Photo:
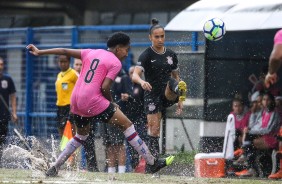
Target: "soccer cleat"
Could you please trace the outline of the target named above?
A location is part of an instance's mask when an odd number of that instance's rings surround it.
[[[180,102],[181,101],[185,101],[186,97],[187,87],[186,83],[183,81],[179,81],[178,85],[179,97]]]
[[[253,177],[257,176],[257,174],[255,170],[255,169],[250,168],[250,169],[247,170],[247,169],[244,170],[239,172],[235,172],[235,175],[241,177]]]
[[[279,170],[279,171],[275,173],[268,176],[269,179],[282,179],[282,169]]]
[[[234,157],[238,157],[242,155],[244,151],[242,150],[244,149],[240,148],[234,151]]]
[[[53,167],[49,168],[45,174],[46,176],[50,177],[54,177],[58,175],[58,171],[56,167],[55,166],[51,166]]]
[[[150,165],[146,166],[148,167],[148,171],[147,169],[146,173],[151,173],[153,174],[157,172],[161,169],[169,165],[171,165],[175,157],[176,156],[170,156],[166,158],[162,158],[156,159],[154,165]]]
[[[240,165],[247,165],[247,160],[245,156],[243,155],[241,155],[238,159],[233,162],[233,165],[237,166]]]

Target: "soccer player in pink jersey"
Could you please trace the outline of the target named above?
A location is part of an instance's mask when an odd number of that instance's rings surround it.
[[[269,62],[269,66],[268,73],[266,76],[265,80],[265,84],[267,88],[271,86],[269,85],[276,83],[278,80],[277,72],[279,69],[281,65],[282,59],[282,29],[279,29],[275,35],[274,40],[274,44],[273,49],[270,56]],[[282,157],[280,160],[280,170],[277,172],[273,174],[269,175],[269,177],[267,178],[274,179],[281,179],[282,177]],[[280,143],[280,147],[282,147],[282,143]]]
[[[265,84],[268,89],[272,83],[273,84],[276,83],[278,79],[277,72],[279,69],[281,65],[282,59],[282,29],[281,29],[275,34],[274,41],[274,46],[272,52],[270,56],[269,62],[269,66],[268,73],[265,78]]]
[[[59,156],[54,165],[46,172],[46,176],[56,176],[60,167],[76,149],[84,143],[89,134],[90,125],[89,123],[98,120],[108,123],[110,123],[122,129],[127,140],[146,161],[153,169],[155,173],[162,168],[172,163],[174,159],[174,156],[170,156],[166,158],[156,158],[152,155],[147,146],[138,135],[131,121],[127,118],[113,101],[110,90],[112,83],[122,67],[121,62],[128,55],[128,51],[130,47],[130,38],[126,33],[118,32],[110,36],[107,42],[108,50],[98,49],[77,49],[57,48],[41,50],[31,44],[26,47],[30,53],[36,56],[52,54],[59,55],[66,55],[72,57],[77,58],[82,60],[82,69],[78,80],[73,91],[71,99],[71,111],[74,115],[74,120],[77,126],[77,132],[73,139],[69,141],[66,147]]]

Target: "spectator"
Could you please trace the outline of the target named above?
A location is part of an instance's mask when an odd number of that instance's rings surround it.
[[[63,134],[64,128],[67,120],[71,120],[70,121],[72,124],[74,122],[70,119],[70,103],[71,95],[78,77],[78,76],[75,70],[70,67],[70,57],[64,55],[60,55],[58,58],[59,68],[60,66],[61,71],[62,72],[58,73],[57,78],[55,85],[56,85],[57,101],[56,103],[57,107],[57,125],[58,131],[61,137]],[[73,133],[75,132],[75,128],[73,124],[72,125]]]
[[[275,99],[271,93],[264,93],[262,103],[264,109],[252,113],[250,118],[249,127],[245,128],[243,132],[244,134],[243,138],[244,142],[243,143],[244,155],[246,159],[247,163],[247,169],[240,172],[236,172],[236,176],[257,176],[257,168],[255,163],[256,155],[256,150],[264,150],[277,148],[277,141],[276,136],[279,130],[280,126],[280,121],[279,114],[275,110]]]
[[[89,135],[86,142],[83,144],[83,148],[84,148],[87,165],[87,170],[91,172],[99,172],[97,161],[97,158],[95,148],[95,133],[97,125],[97,121],[92,121],[94,122],[90,124],[90,130]],[[83,151],[82,152],[83,154]]]
[[[178,60],[176,55],[173,51],[169,49],[164,46],[165,38],[165,31],[163,27],[158,24],[158,20],[152,18],[152,25],[149,31],[149,38],[152,42],[152,46],[148,47],[140,56],[138,60],[138,64],[135,68],[133,75],[133,81],[141,86],[145,90],[144,99],[144,103],[145,111],[147,115],[148,125],[148,145],[150,150],[155,157],[159,157],[159,148],[160,126],[163,114],[164,109],[178,103],[176,113],[178,114],[182,113],[183,102],[186,98],[186,83],[180,80],[178,68]],[[146,173],[152,173],[149,165],[146,165]],[[145,79],[144,81],[141,76],[144,71]]]
[[[236,137],[238,136],[240,137],[239,140],[235,141],[235,148],[237,149],[234,153],[235,158],[237,158],[237,160],[232,163],[235,165],[241,165],[245,162],[245,158],[243,154],[242,144],[242,139],[243,131],[245,127],[242,127],[240,131],[236,131]],[[250,100],[251,102],[251,106],[249,111],[248,112],[248,117],[249,119],[250,117],[250,113],[254,113],[260,111],[262,108],[262,102],[261,104],[262,98],[262,94],[258,91],[257,91],[253,93]],[[248,122],[249,122],[249,120],[248,118]]]
[[[126,57],[125,62],[124,60],[122,64],[122,68],[127,74],[129,72],[129,68],[133,65],[133,53],[129,50],[127,58]]]
[[[282,119],[282,96],[277,96],[275,98],[276,110],[278,113],[281,121]],[[282,127],[282,124],[281,125]]]
[[[0,169],[3,165],[2,164],[2,156],[5,142],[8,131],[8,124],[11,119],[16,124],[18,119],[17,114],[16,90],[14,83],[12,79],[9,75],[5,74],[4,75],[4,70],[5,64],[3,58],[0,57],[0,125],[1,123],[0,130]],[[9,106],[9,105],[11,101],[12,113],[10,113]]]
[[[234,110],[230,113],[234,115],[235,125],[235,135],[234,150],[235,150],[241,147],[242,143],[243,128],[248,127],[250,115],[252,113],[247,109],[245,108],[244,103],[241,99],[235,98],[232,103],[232,110]]]
[[[125,173],[126,167],[125,168],[126,161],[126,157],[125,138],[122,131],[120,129],[116,129],[113,125],[107,124],[105,124],[105,136],[104,143],[106,146],[106,152],[108,163],[107,161],[108,167],[108,173],[115,173],[116,171],[116,161],[118,164],[118,173]],[[114,84],[112,86],[112,95],[114,100],[119,106],[122,112],[126,112],[125,111],[126,102],[122,101],[121,97],[123,93],[129,93],[130,90],[129,85],[130,87],[129,82],[130,82],[128,76],[122,68],[115,80]]]
[[[104,143],[106,147],[106,155],[107,161],[108,173],[116,173],[116,165],[118,165],[118,173],[125,173],[126,167],[125,168],[126,160],[126,155],[125,142],[125,138],[122,132],[123,131],[120,131],[113,126],[111,125],[106,125],[106,129],[105,134]]]
[[[80,74],[82,66],[82,61],[80,59],[74,58],[73,69],[79,74]]]
[[[254,113],[261,110],[263,108],[262,101],[263,94],[258,91],[257,91],[253,93],[251,97],[251,105],[250,109],[251,113]]]
[[[144,111],[144,91],[142,87],[138,84],[136,84],[131,81],[131,89],[132,89],[130,93],[122,93],[121,100],[126,102],[126,108],[125,113],[133,123],[136,128],[136,130],[141,138],[145,141],[147,140],[147,122],[146,115]],[[139,161],[139,156],[137,152],[129,145],[129,150],[131,157],[131,165],[133,169],[138,165]],[[133,66],[129,68],[129,77],[132,81],[132,77],[134,70],[135,66]]]
[[[82,148],[81,151],[82,161],[83,159],[85,164],[85,160],[86,158],[87,169],[88,171],[93,172],[99,172],[97,161],[96,153],[95,148],[95,131],[97,126],[97,122],[92,122],[94,123],[91,123],[89,136],[88,137],[86,142],[85,140],[85,143]],[[79,75],[81,71],[82,66],[82,62],[81,59],[74,58],[73,68],[78,74]]]
[[[65,127],[68,120],[70,121],[72,130],[72,134],[75,135],[75,131],[76,129],[73,121],[72,116],[70,113],[70,103],[71,95],[78,77],[78,75],[75,70],[70,67],[70,57],[63,55],[59,55],[58,58],[58,64],[61,71],[61,72],[58,73],[56,82],[55,84],[56,88],[57,100],[56,104],[57,108],[57,126],[60,137],[62,137],[64,132]],[[69,160],[68,164],[71,168],[75,168],[76,158],[76,154],[73,154]],[[61,150],[62,152],[62,148],[61,146]]]

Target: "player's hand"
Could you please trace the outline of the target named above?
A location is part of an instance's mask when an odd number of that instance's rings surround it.
[[[151,84],[145,81],[143,81],[141,82],[141,86],[144,90],[149,91],[151,91],[152,90],[152,86],[150,85]]]
[[[30,53],[36,56],[39,56],[39,49],[35,46],[32,44],[30,44],[25,48],[28,49]]]
[[[249,128],[248,127],[244,127],[243,132],[245,134],[249,132]]]
[[[269,86],[277,82],[278,80],[277,74],[275,73],[272,74],[268,73],[265,78],[265,84],[266,88],[267,88],[271,87]]]
[[[121,100],[124,101],[128,101],[130,95],[127,93],[121,93]]]
[[[112,102],[114,106],[115,107],[120,109],[120,106],[117,104],[116,103]]]
[[[176,114],[177,115],[181,115],[183,110],[183,102],[181,101],[179,101],[177,105]]]
[[[18,124],[18,118],[16,113],[12,113],[12,122],[15,122],[13,123]]]

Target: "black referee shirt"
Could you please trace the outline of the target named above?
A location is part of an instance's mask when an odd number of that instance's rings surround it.
[[[1,78],[0,76],[0,122],[9,121],[10,119],[10,113],[8,107],[9,109],[9,96],[14,93],[16,92],[15,86],[13,81],[11,77],[5,74],[3,74]]]

